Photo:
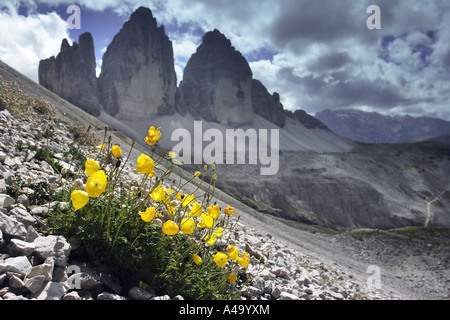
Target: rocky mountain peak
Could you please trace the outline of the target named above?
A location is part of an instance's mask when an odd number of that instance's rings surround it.
[[[248,63],[241,53],[234,48],[231,43],[218,29],[205,33],[202,39],[202,43],[191,57],[184,70],[183,80],[178,90],[176,103],[178,111],[183,114],[190,112],[194,117],[203,119],[207,121],[215,121],[230,125],[238,125],[252,122],[254,114],[251,102],[252,73]]]
[[[104,54],[102,68],[98,83],[100,98],[106,112],[122,120],[132,120],[152,117],[157,115],[172,114],[173,112],[175,94],[177,81],[174,66],[173,50],[172,43],[167,36],[163,26],[159,27],[149,8],[140,7],[131,16],[120,31],[114,38]]]
[[[96,65],[93,39],[91,34],[87,32],[80,35],[78,43],[74,42],[71,47],[67,39],[63,40],[61,46],[61,52],[55,57],[40,61],[39,68],[39,83],[48,89],[87,112],[97,116],[100,112],[101,106],[98,100],[98,95],[96,83]]]

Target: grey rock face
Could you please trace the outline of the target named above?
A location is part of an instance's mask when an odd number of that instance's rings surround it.
[[[300,109],[293,112],[292,117],[299,121],[299,122],[307,128],[311,129],[315,128],[319,128],[328,130],[328,127],[322,122],[318,119],[308,114],[303,110],[300,110]]]
[[[185,68],[182,81],[177,92],[176,101],[177,110],[182,114],[188,112],[198,119],[202,118],[207,121],[214,121],[230,125],[246,124],[252,122],[254,115],[251,101],[252,73],[248,63],[241,53],[232,46],[230,41],[216,29],[207,33],[203,36],[202,43],[190,59]]]
[[[108,47],[103,58],[102,70],[98,81],[98,85],[101,101],[105,111],[118,119],[127,120],[133,120],[152,117],[158,115],[165,115],[173,113],[174,100],[177,82],[174,64],[172,44],[165,33],[164,25],[159,27],[150,9],[140,7],[130,17]]]
[[[287,113],[284,111],[283,106],[280,102],[280,97],[278,93],[274,93],[271,95],[260,81],[254,79],[252,82],[252,104],[254,112],[258,114],[267,120],[279,126],[279,127],[283,127],[286,123],[286,119]]]
[[[62,42],[61,50],[57,57],[52,57],[48,59],[40,61],[39,68],[39,83],[51,91],[87,112],[95,116],[100,115],[101,106],[98,100],[95,54],[93,40],[91,33],[84,33],[79,36],[79,43],[74,42],[72,47],[65,38]]]

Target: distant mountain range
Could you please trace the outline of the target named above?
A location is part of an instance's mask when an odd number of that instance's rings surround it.
[[[413,117],[408,115],[402,116],[385,116],[375,112],[366,112],[354,109],[347,109],[343,110],[324,110],[315,114],[315,117],[321,121],[336,133],[355,141],[370,143],[393,143],[413,141],[418,139],[422,141],[429,140],[450,142],[448,135],[450,132],[450,122],[438,118],[422,117]]]

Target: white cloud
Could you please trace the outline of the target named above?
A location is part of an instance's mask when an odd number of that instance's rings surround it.
[[[10,4],[7,10],[0,11],[0,59],[9,65],[38,83],[38,66],[40,60],[55,55],[59,52],[62,38],[68,38],[66,21],[63,21],[56,13],[42,14],[32,14],[26,17],[17,14],[16,7]]]

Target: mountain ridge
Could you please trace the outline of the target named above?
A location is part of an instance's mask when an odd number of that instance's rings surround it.
[[[320,120],[336,133],[352,140],[367,143],[395,143],[412,141],[418,139],[429,136],[435,136],[450,133],[450,122],[439,118],[423,117],[415,117],[408,115],[385,116],[376,112],[366,112],[356,109],[334,110],[327,109],[314,114]]]

